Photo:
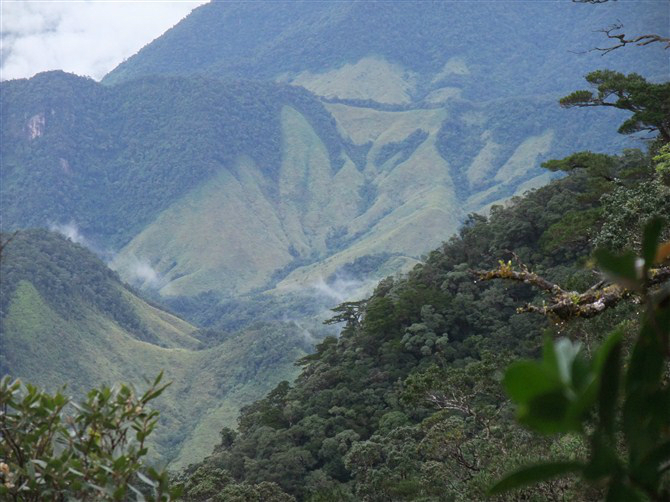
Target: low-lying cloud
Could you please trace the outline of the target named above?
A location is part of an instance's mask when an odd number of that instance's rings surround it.
[[[42,71],[60,69],[99,80],[108,72],[182,19],[194,8],[207,1],[201,0],[155,1],[120,1],[116,2],[89,0],[75,2],[54,0],[36,2],[26,0],[10,2],[0,1],[2,49],[0,55],[0,78],[4,80],[28,77]]]
[[[134,256],[124,256],[122,259],[113,261],[110,265],[113,269],[117,271],[126,282],[134,286],[142,288],[159,289],[166,285],[166,279],[153,267],[149,261],[143,258]]]
[[[71,220],[71,222],[64,224],[59,224],[53,223],[49,224],[49,228],[51,231],[59,233],[68,239],[75,243],[80,244],[88,248],[92,248],[91,244],[84,236],[75,222]]]
[[[334,279],[327,282],[322,278],[310,285],[309,289],[330,300],[337,304],[347,301],[351,301],[359,299],[370,294],[375,284],[379,281],[373,280],[364,280],[337,275]]]

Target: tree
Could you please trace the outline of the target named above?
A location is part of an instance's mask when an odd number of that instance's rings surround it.
[[[606,106],[630,111],[634,114],[620,126],[618,131],[623,134],[630,134],[642,131],[658,131],[663,142],[670,142],[670,83],[657,84],[649,83],[641,76],[635,73],[626,75],[610,70],[600,70],[589,73],[585,78],[596,89],[597,93],[589,90],[578,90],[560,100],[560,105],[565,108]]]
[[[133,493],[137,500],[169,501],[178,495],[178,490],[170,488],[167,472],[158,472],[144,460],[148,452],[147,439],[156,426],[159,412],[148,409],[147,405],[161,394],[168,385],[161,385],[162,372],[142,395],[129,386],[123,385],[90,390],[84,403],[76,404],[59,392],[51,395],[31,385],[5,377],[0,382],[0,496],[3,500],[24,501],[51,500],[56,501],[75,500],[127,500]]]

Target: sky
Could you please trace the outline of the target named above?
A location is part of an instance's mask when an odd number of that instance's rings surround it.
[[[99,80],[108,72],[184,18],[192,10],[207,0],[25,0],[0,0],[0,26],[1,38],[0,61],[0,80],[30,77],[39,72],[58,69]]]

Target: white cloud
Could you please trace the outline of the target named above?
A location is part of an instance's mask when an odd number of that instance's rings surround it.
[[[80,231],[77,224],[73,220],[69,223],[65,224],[59,224],[51,223],[48,228],[52,231],[60,233],[68,239],[75,243],[77,243],[90,248],[91,246],[87,239],[83,235]]]
[[[337,274],[333,281],[326,282],[321,278],[316,282],[310,285],[309,289],[337,304],[347,301],[353,301],[369,295],[377,281],[375,280],[359,280],[354,278],[344,277]]]
[[[144,288],[159,289],[164,286],[166,282],[164,278],[160,275],[158,271],[152,267],[149,261],[143,258],[130,255],[132,256],[126,256],[119,260],[114,260],[109,264],[112,269],[118,272],[125,281],[136,287]]]
[[[98,79],[178,22],[197,6],[207,2],[203,0],[144,1],[140,0],[121,0],[117,1],[89,0],[72,1],[2,0],[0,4],[0,29],[2,36],[2,46],[0,60],[0,76],[1,80],[28,77],[42,71],[58,69]]]

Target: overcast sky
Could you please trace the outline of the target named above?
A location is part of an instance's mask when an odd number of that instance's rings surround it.
[[[0,78],[4,80],[27,77],[46,70],[60,69],[80,75],[89,76],[98,80],[113,68],[174,25],[200,4],[207,3],[206,0],[46,0],[0,0],[2,44],[0,60]]]

